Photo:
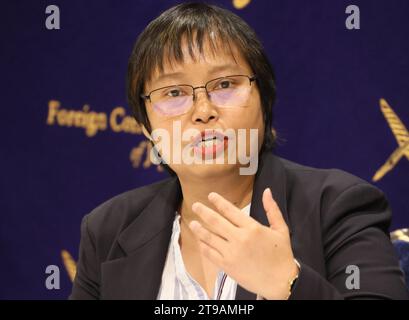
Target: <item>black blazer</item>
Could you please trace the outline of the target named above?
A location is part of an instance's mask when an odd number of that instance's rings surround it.
[[[269,186],[290,229],[293,252],[301,265],[301,271],[290,299],[360,299],[364,298],[387,299],[408,299],[408,294],[395,251],[390,241],[388,229],[391,218],[391,212],[386,199],[380,190],[364,181],[343,171],[332,169],[317,169],[299,165],[266,152],[260,156],[253,192],[250,215],[264,225],[268,223],[262,204],[262,192]],[[128,191],[105,202],[83,218],[81,226],[81,238],[77,271],[70,299],[156,299],[160,286],[162,273],[170,240],[175,212],[182,199],[181,187],[176,176],[154,184]],[[360,289],[347,289],[346,280],[349,275],[345,272],[348,265],[357,265],[360,269]],[[255,299],[256,295],[238,285],[235,299]]]

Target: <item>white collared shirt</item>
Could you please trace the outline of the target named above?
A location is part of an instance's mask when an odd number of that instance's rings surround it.
[[[173,225],[172,234],[164,267],[161,284],[157,298],[159,300],[234,300],[236,295],[237,283],[220,269],[217,275],[214,290],[211,297],[208,297],[207,293],[197,281],[193,279],[186,269],[183,260],[179,244],[180,230],[180,214],[176,213]],[[251,203],[241,210],[249,216]]]

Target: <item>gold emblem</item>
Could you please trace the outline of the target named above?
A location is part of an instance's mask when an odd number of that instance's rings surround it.
[[[233,6],[237,9],[242,9],[246,7],[251,1],[252,0],[233,0],[232,3],[233,1]]]
[[[76,263],[75,261],[67,250],[62,250],[61,253],[62,260],[69,277],[72,282],[73,282],[75,277],[76,271]]]
[[[407,228],[402,228],[404,229],[399,229],[392,232],[391,231],[390,237],[391,235],[391,241],[401,241],[408,242],[409,244],[409,229]]]
[[[405,126],[390,106],[385,99],[380,99],[380,107],[383,114],[385,118],[388,123],[390,128],[396,139],[398,144],[398,148],[393,152],[387,160],[377,171],[372,179],[375,183],[376,182],[383,178],[385,174],[392,170],[404,155],[409,161],[409,134]]]

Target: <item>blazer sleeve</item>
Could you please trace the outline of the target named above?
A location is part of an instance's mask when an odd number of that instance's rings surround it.
[[[96,254],[96,247],[88,227],[88,214],[82,219],[81,226],[81,237],[79,249],[79,259],[77,263],[77,270],[73,285],[72,291],[69,297],[70,300],[94,300],[99,299],[99,279],[98,262]]]
[[[400,268],[395,250],[390,240],[388,231],[391,220],[391,211],[384,195],[378,188],[366,183],[360,183],[349,187],[338,195],[325,211],[321,212],[323,247],[326,263],[326,273],[325,277],[309,266],[300,261],[301,268],[299,277],[293,288],[290,299],[408,299],[408,292],[406,288],[403,273]],[[347,284],[352,274],[354,274],[353,288]],[[348,266],[355,266],[353,273],[347,273]]]

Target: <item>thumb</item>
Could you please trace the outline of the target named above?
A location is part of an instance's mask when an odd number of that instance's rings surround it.
[[[264,209],[266,213],[270,227],[270,228],[275,229],[280,229],[285,228],[287,227],[286,223],[278,206],[274,199],[273,200],[272,194],[270,188],[266,188],[263,193],[262,200]]]

